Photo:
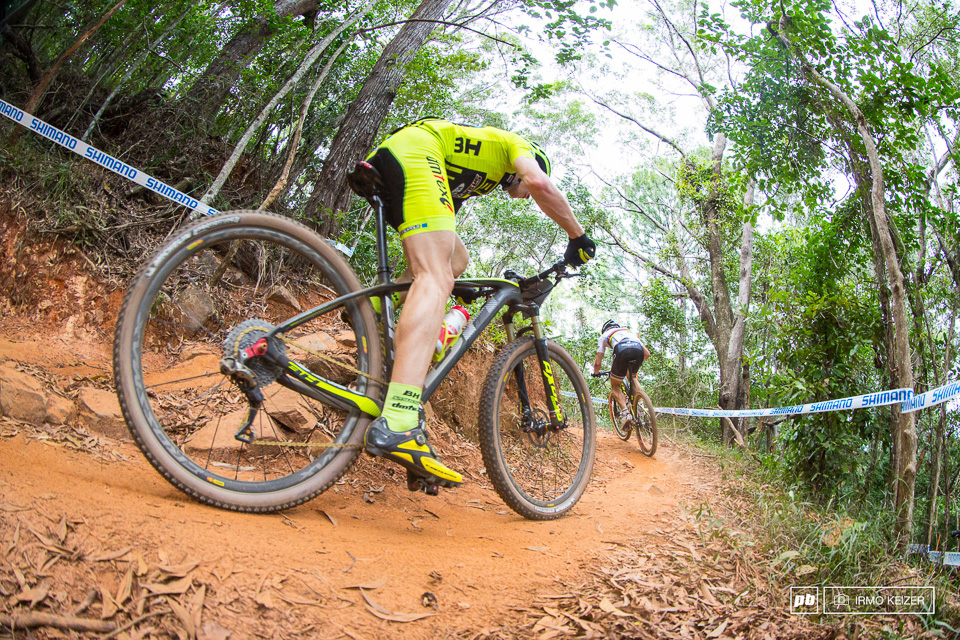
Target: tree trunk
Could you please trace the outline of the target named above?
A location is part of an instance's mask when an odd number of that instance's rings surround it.
[[[936,522],[936,506],[941,474],[944,467],[946,423],[946,404],[941,404],[939,411],[939,419],[935,430],[934,443],[932,450],[930,480],[928,494],[927,528],[926,535],[926,544],[930,545]],[[952,309],[945,349],[943,375],[940,380],[946,380],[950,373],[951,357],[951,348],[954,338],[954,330],[957,312],[957,304],[955,299]]]
[[[896,342],[892,318],[889,287],[883,282],[883,275],[886,270],[884,257],[875,216],[871,214],[872,201],[869,196],[873,182],[869,168],[858,159],[858,153],[852,144],[847,143],[847,150],[850,160],[850,169],[858,189],[862,194],[862,209],[871,235],[874,269],[877,280],[877,292],[884,332],[884,342],[885,354],[881,361],[882,369],[888,380],[887,388],[899,388],[899,374],[897,368]],[[896,498],[899,486],[897,479],[901,456],[901,445],[898,418],[889,410],[882,411],[889,411],[888,426],[890,438],[887,485],[893,504],[897,503]],[[833,127],[842,128],[841,124],[832,121]]]
[[[249,125],[208,191],[200,199],[208,205],[220,190],[246,148],[254,133],[261,128],[270,112],[282,98],[288,94],[336,37],[353,24],[369,11],[372,6],[371,1],[365,8],[356,12],[310,49],[297,69],[283,86],[263,108],[258,116]],[[321,74],[312,90],[309,98],[305,101],[304,108],[308,107],[316,88],[326,75],[330,68],[329,63]]]
[[[278,18],[292,17],[317,11],[317,0],[277,0],[274,4],[273,11],[274,15],[261,14],[240,28],[227,43],[218,55],[195,81],[183,99],[191,112],[197,115],[203,126],[209,127],[213,119],[227,100],[230,90],[243,70],[276,32],[275,26]]]
[[[336,212],[347,211],[352,200],[352,192],[346,184],[346,174],[371,149],[381,123],[387,114],[406,72],[406,66],[427,40],[437,24],[421,21],[440,20],[452,0],[423,0],[411,17],[386,47],[366,80],[357,97],[351,104],[331,144],[319,176],[304,211],[305,216],[321,220],[321,232],[328,236],[336,236],[339,231]]]
[[[332,55],[321,73],[314,82],[302,105],[294,134],[288,144],[287,158],[277,181],[267,196],[258,208],[259,211],[263,211],[275,201],[287,186],[288,180],[302,134],[305,119],[314,97],[321,84],[328,74],[336,60],[345,49],[349,41],[342,44]]]
[[[892,306],[898,380],[896,385],[912,389],[914,385],[904,278],[894,244],[884,200],[884,176],[876,145],[864,115],[855,102],[836,85],[823,76],[795,49],[787,38],[771,27],[771,31],[781,40],[799,61],[808,80],[824,88],[846,107],[855,123],[869,160],[872,178],[870,214],[876,227],[886,268],[888,282],[893,300]],[[897,404],[891,409],[897,421],[897,432],[895,440],[899,447],[899,458],[896,468],[897,489],[895,495],[895,508],[897,516],[895,531],[899,545],[907,544],[913,532],[913,519],[915,484],[917,469],[917,442],[915,413],[901,413]]]
[[[63,53],[41,80],[34,90],[24,107],[23,111],[33,114],[49,86],[58,73],[60,69],[88,38],[94,34],[104,24],[125,4],[127,0],[120,0],[111,8],[93,25],[86,29],[70,48]],[[8,144],[12,145],[19,137],[22,128],[18,127],[13,130],[8,139]]]

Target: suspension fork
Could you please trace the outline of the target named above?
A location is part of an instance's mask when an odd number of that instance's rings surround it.
[[[557,431],[563,427],[565,418],[560,403],[558,390],[554,378],[549,356],[546,337],[539,319],[539,309],[535,308],[531,314],[531,323],[534,334],[534,344],[540,365],[542,379],[547,399],[552,430]]]
[[[521,406],[523,415],[532,420],[533,414],[525,379],[525,369],[522,359],[514,369],[513,373],[517,387],[518,399]],[[503,321],[508,343],[513,342],[516,337],[516,333],[514,325],[514,313],[505,313],[503,317]]]

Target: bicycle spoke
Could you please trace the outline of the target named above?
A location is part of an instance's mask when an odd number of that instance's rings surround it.
[[[562,408],[566,421],[562,429],[556,431],[549,421],[549,399],[544,390],[540,367],[534,351],[522,361],[529,411],[524,412],[516,380],[513,375],[507,377],[499,427],[503,458],[513,483],[532,500],[548,503],[565,494],[575,483],[584,456],[582,422],[574,418],[580,414],[579,402],[563,400]],[[554,379],[560,393],[574,391],[559,363],[551,362]]]
[[[119,392],[126,396],[126,417],[137,442],[153,465],[175,486],[215,504],[239,509],[270,510],[298,503],[325,489],[346,470],[359,452],[354,448],[317,447],[333,442],[356,441],[363,414],[337,411],[277,383],[286,374],[273,360],[261,355],[239,358],[239,354],[292,317],[360,287],[354,274],[327,243],[299,224],[268,214],[234,212],[220,216],[224,226],[215,225],[216,217],[197,224],[203,239],[186,231],[159,251],[128,291],[118,325],[116,357]],[[296,359],[320,376],[353,386],[361,393],[379,386],[369,380],[370,373],[380,374],[380,346],[371,309],[354,303],[306,320],[295,328],[296,338],[314,352],[297,351]],[[252,398],[263,395],[249,427],[250,443],[235,437],[250,415]],[[233,379],[221,372],[221,361],[243,365]],[[270,347],[284,357],[289,347],[278,337]],[[350,374],[331,374],[333,368],[350,369]],[[258,389],[242,391],[251,380]],[[251,221],[249,226],[236,225],[240,219]]]

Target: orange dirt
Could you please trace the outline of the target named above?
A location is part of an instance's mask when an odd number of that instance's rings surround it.
[[[309,503],[278,515],[257,516],[228,513],[194,503],[161,479],[133,445],[96,436],[91,450],[81,450],[32,435],[22,426],[6,423],[0,441],[0,492],[5,513],[1,539],[8,542],[19,524],[21,539],[67,520],[66,545],[88,559],[130,549],[118,559],[89,565],[81,572],[53,572],[49,591],[62,591],[78,602],[91,586],[115,596],[128,560],[141,558],[147,566],[198,564],[189,575],[208,590],[215,603],[201,620],[215,621],[237,638],[300,631],[311,625],[327,630],[317,637],[336,637],[342,633],[370,639],[402,632],[407,637],[441,637],[446,630],[465,630],[506,623],[513,608],[526,608],[534,595],[558,591],[607,549],[656,528],[663,518],[673,518],[687,481],[677,458],[666,445],[654,460],[642,456],[634,443],[625,443],[608,433],[601,433],[595,479],[573,514],[555,522],[528,522],[507,509],[485,481],[481,468],[468,468],[466,485],[434,498],[406,491],[402,474],[387,463],[363,458],[341,484]],[[0,342],[0,359],[13,359],[60,375],[101,376],[109,371],[108,345],[57,339]],[[378,619],[369,609],[363,595],[390,612],[434,615],[408,624]],[[437,609],[423,607],[421,598],[428,592],[435,596]],[[363,594],[355,585],[372,585]]]

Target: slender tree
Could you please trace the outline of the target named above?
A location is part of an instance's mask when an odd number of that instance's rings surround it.
[[[283,97],[287,95],[297,84],[334,40],[366,14],[373,7],[373,0],[371,0],[366,6],[354,12],[318,43],[310,49],[294,73],[280,89],[267,103],[261,110],[260,114],[250,123],[208,191],[202,197],[203,202],[210,203],[217,194],[234,168],[255,133],[262,127],[270,113]],[[329,65],[321,75],[320,82],[329,70]]]
[[[868,214],[875,240],[879,245],[892,297],[892,313],[896,369],[898,375],[897,386],[913,389],[914,384],[910,339],[910,328],[906,297],[905,281],[891,230],[891,225],[886,208],[883,170],[875,140],[863,112],[852,98],[836,84],[820,73],[787,36],[787,19],[784,15],[777,24],[769,23],[768,28],[799,61],[805,77],[811,82],[826,89],[849,112],[866,152],[872,176]],[[893,411],[898,425],[895,441],[897,452],[894,468],[896,475],[894,502],[898,517],[896,530],[904,544],[913,532],[914,494],[917,470],[916,413],[903,413],[894,405]]]
[[[380,126],[387,114],[406,72],[406,66],[431,35],[452,0],[424,0],[385,48],[364,83],[356,99],[351,103],[331,144],[322,168],[304,210],[306,216],[320,220],[323,233],[333,236],[338,233],[338,224],[333,213],[347,210],[352,200],[352,193],[346,183],[346,174],[367,152],[372,146]]]
[[[260,14],[241,26],[196,80],[182,100],[205,126],[209,127],[212,120],[224,105],[234,84],[242,71],[277,31],[282,18],[315,15],[317,8],[317,0],[276,0],[271,13]]]

